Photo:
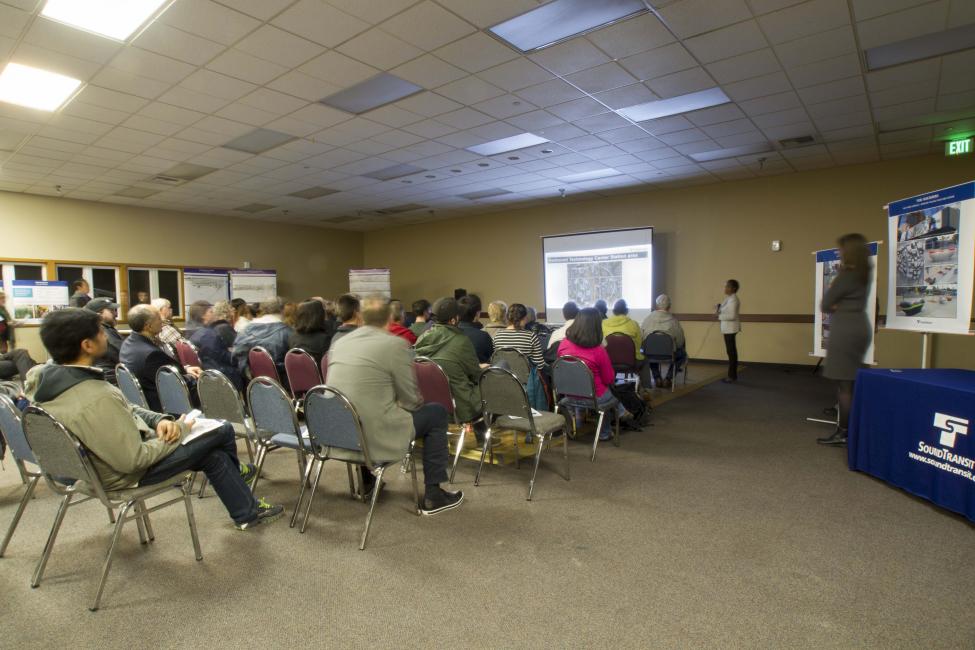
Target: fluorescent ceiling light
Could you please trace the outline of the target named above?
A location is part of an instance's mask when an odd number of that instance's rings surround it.
[[[10,62],[0,75],[0,101],[46,111],[53,111],[58,109],[69,99],[82,83],[80,80],[33,67]]]
[[[250,213],[255,213],[270,209],[276,207],[270,204],[256,203],[252,203],[232,209],[235,211]]]
[[[688,155],[697,162],[706,162],[723,159],[747,155],[766,153],[771,153],[774,149],[767,143],[757,143],[735,147],[695,153]]]
[[[649,11],[642,0],[553,0],[541,6],[489,28],[490,32],[522,52],[537,50],[584,33],[592,31],[613,23]]]
[[[398,164],[371,172],[362,174],[362,176],[382,181],[390,180],[407,176],[426,171],[426,169],[421,167],[405,164]]]
[[[466,148],[470,152],[485,156],[489,156],[516,150],[550,141],[548,139],[529,133],[524,133],[518,135],[500,139],[469,147]]]
[[[573,174],[565,176],[559,177],[558,180],[569,183],[573,183],[586,181],[621,175],[623,173],[613,168],[604,168],[595,170]]]
[[[970,127],[964,122],[975,119],[975,109],[963,109],[965,110],[931,113],[925,115],[878,122],[878,133],[882,134],[927,126],[937,127],[938,126],[949,125],[966,129]]]
[[[47,0],[41,15],[47,18],[90,32],[119,41],[124,41],[148,21],[167,0]]]
[[[864,52],[868,70],[874,70],[934,57],[975,47],[975,23],[955,28],[904,40],[868,49]]]
[[[381,73],[362,82],[322,99],[320,103],[349,113],[360,114],[399,100],[422,91],[422,87],[387,73]]]
[[[253,154],[259,154],[296,139],[296,137],[288,134],[268,129],[260,128],[238,137],[224,144],[222,147]]]
[[[288,194],[288,196],[305,199],[308,200],[318,198],[339,192],[339,190],[332,189],[319,186],[315,186]]]
[[[513,193],[511,191],[500,188],[492,188],[478,191],[461,194],[457,196],[470,200],[474,200],[497,196]]]
[[[719,88],[711,88],[711,89],[695,92],[666,99],[653,101],[618,109],[617,113],[635,122],[661,118],[729,103],[731,99]]]

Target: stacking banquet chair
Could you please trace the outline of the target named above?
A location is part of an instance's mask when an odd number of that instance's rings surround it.
[[[178,359],[183,366],[193,366],[202,368],[202,364],[196,347],[193,343],[186,340],[180,340],[175,343],[175,348]]]
[[[613,435],[614,445],[620,446],[620,421],[615,405],[600,407],[597,400],[593,375],[588,366],[579,358],[567,355],[558,358],[553,366],[553,378],[556,413],[560,408],[565,409],[564,415],[574,421],[571,410],[575,408],[591,409],[599,414],[596,426],[592,450],[591,462],[594,461],[600,433],[604,419],[609,412],[614,419],[614,430]]]
[[[494,350],[490,362],[491,366],[496,366],[502,361],[506,362],[510,371],[514,374],[524,386],[528,383],[532,365],[530,361],[526,355],[515,348],[511,347],[501,347]]]
[[[197,390],[201,404],[201,409],[207,418],[225,420],[233,426],[236,437],[244,440],[250,462],[254,462],[254,453],[252,443],[254,432],[253,422],[247,415],[241,396],[231,381],[220,371],[213,369],[204,370],[197,382]]]
[[[317,462],[318,468],[308,499],[300,531],[304,532],[323,468],[325,460],[338,460],[346,463],[349,474],[350,488],[354,491],[351,464],[364,465],[375,477],[375,486],[372,492],[371,501],[360,543],[359,550],[365,550],[373,514],[378,497],[383,485],[383,476],[386,470],[400,461],[386,462],[375,462],[370,454],[367,437],[363,431],[361,421],[355,408],[343,393],[332,387],[320,385],[307,392],[304,399],[304,409],[309,437],[301,442],[312,459],[306,476],[310,476],[312,466]],[[419,495],[412,442],[403,461],[411,472],[415,514],[420,515]],[[292,518],[291,527],[295,524],[307,481],[303,479],[299,495],[299,503]]]
[[[328,353],[326,352],[322,357],[320,364],[320,367],[322,383],[326,383],[327,378],[328,358]]]
[[[432,360],[426,357],[419,356],[414,359],[414,367],[418,388],[425,403],[433,403],[442,405],[447,411],[448,415],[453,422],[461,425],[458,433],[448,431],[448,436],[458,436],[456,448],[449,478],[450,483],[453,483],[455,471],[465,442],[465,425],[457,421],[455,402],[450,389],[449,379],[442,367]]]
[[[673,337],[665,332],[655,331],[647,335],[642,342],[642,351],[647,361],[655,363],[666,362],[674,368],[671,386],[672,393],[675,389],[678,372],[683,371],[684,378],[683,382],[686,386],[687,370],[687,363],[685,359],[682,367],[676,367],[677,360],[676,345]]]
[[[606,349],[615,372],[627,376],[633,375],[636,379],[636,389],[640,389],[640,366],[636,358],[636,349],[632,338],[622,333],[612,333],[605,338]]]
[[[190,413],[193,409],[192,403],[188,387],[182,375],[175,366],[162,366],[156,373],[156,384],[162,410],[165,413],[179,416]]]
[[[294,450],[297,455],[299,481],[304,481],[306,473],[305,450],[301,439],[304,435],[298,421],[294,404],[289,396],[277,381],[268,377],[255,377],[247,386],[247,401],[250,407],[255,431],[254,441],[256,446],[256,474],[251,486],[255,492],[267,454],[281,448]]]
[[[505,428],[530,433],[538,446],[532,476],[530,480],[527,500],[531,501],[541,455],[547,440],[551,440],[556,432],[561,431],[563,435],[563,450],[565,462],[565,480],[569,480],[568,427],[566,418],[556,413],[548,412],[534,412],[529,403],[526,390],[514,373],[501,368],[491,367],[482,372],[479,382],[485,422],[489,425],[485,438],[475,482],[478,486],[480,473],[490,446],[492,433],[495,428]],[[517,433],[515,439],[515,454],[516,466],[520,467]]]
[[[319,372],[318,364],[316,364],[313,357],[306,351],[299,348],[292,348],[286,353],[284,364],[289,386],[293,397],[297,400],[313,387],[322,383]]]
[[[26,411],[23,420],[25,435],[49,487],[63,497],[42,555],[32,578],[31,587],[37,587],[41,580],[58,533],[68,508],[81,502],[73,502],[74,496],[83,495],[99,501],[110,510],[118,507],[117,518],[112,539],[89,610],[97,611],[124,523],[134,519],[137,524],[141,543],[146,544],[154,540],[154,534],[149,517],[149,513],[182,501],[185,507],[196,559],[203,560],[190,498],[192,472],[185,472],[159,484],[118,490],[106,490],[89,458],[90,453],[72,433],[41,408],[32,405]],[[180,491],[179,496],[149,507],[146,503],[147,499],[162,495],[174,488]]]
[[[135,375],[122,363],[116,365],[116,380],[119,388],[129,403],[143,408],[148,409],[148,404],[139,382]]]
[[[24,435],[21,422],[20,412],[7,395],[0,394],[0,432],[10,449],[15,462],[26,484],[25,492],[16,511],[0,547],[0,557],[3,556],[10,541],[42,475],[37,466],[37,462]]]
[[[260,346],[256,346],[248,352],[248,364],[252,378],[263,377],[267,377],[273,379],[280,385],[281,379],[276,365],[273,359],[266,349]]]

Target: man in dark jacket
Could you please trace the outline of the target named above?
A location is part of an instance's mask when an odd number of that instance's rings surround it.
[[[240,372],[233,363],[229,348],[217,329],[220,323],[226,323],[226,321],[217,321],[212,318],[212,311],[208,321],[202,327],[195,330],[190,338],[190,342],[197,347],[199,356],[204,369],[215,369],[226,375],[238,390],[242,390],[244,383]]]
[[[493,338],[481,328],[477,321],[481,308],[480,302],[473,294],[461,298],[458,302],[460,313],[458,327],[470,340],[475,350],[479,363],[488,363],[493,353]]]
[[[286,377],[284,367],[284,359],[289,347],[289,339],[294,330],[281,320],[285,302],[280,296],[261,303],[260,308],[261,316],[253,320],[244,331],[240,332],[235,342],[232,354],[233,363],[243,377],[248,367],[248,356],[251,349],[258,346],[264,348],[272,357],[278,370],[279,375],[283,381]]]
[[[89,294],[90,287],[87,281],[83,279],[78,279],[71,283],[72,294],[69,299],[69,304],[71,307],[84,308],[91,299]]]
[[[360,301],[355,295],[349,294],[343,294],[337,301],[337,313],[340,323],[333,336],[330,344],[333,345],[340,339],[362,325],[362,320],[360,308]]]
[[[107,336],[107,346],[106,353],[95,360],[94,365],[102,370],[106,380],[113,384],[117,384],[115,368],[120,359],[120,351],[124,340],[116,329],[117,321],[117,312],[119,305],[106,298],[97,298],[85,304],[85,309],[99,314],[101,321],[101,326]]]
[[[158,309],[149,305],[138,305],[129,311],[127,319],[132,331],[120,347],[120,360],[139,380],[150,409],[159,413],[162,409],[156,384],[156,373],[162,366],[173,366],[182,374],[190,390],[191,396],[195,402],[195,388],[196,380],[202,373],[202,369],[192,366],[184,368],[177,359],[173,358],[156,343],[156,339],[162,327],[162,319]]]

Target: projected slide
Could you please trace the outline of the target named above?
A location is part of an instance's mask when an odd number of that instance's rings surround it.
[[[591,306],[599,299],[605,300],[610,306],[621,297],[627,301],[634,319],[640,320],[653,309],[652,276],[652,228],[633,229],[543,237],[546,310],[549,322],[559,322],[563,304],[570,300],[582,306]]]

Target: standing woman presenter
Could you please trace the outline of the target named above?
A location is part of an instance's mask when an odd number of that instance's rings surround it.
[[[720,323],[720,329],[723,335],[729,360],[728,376],[721,381],[725,383],[733,383],[737,381],[738,363],[738,357],[736,337],[741,330],[740,317],[740,302],[738,297],[739,283],[734,279],[729,279],[726,283],[724,291],[726,298],[717,306],[717,317]]]
[[[871,270],[869,263],[869,251],[866,240],[862,234],[846,234],[838,240],[841,268],[822,300],[820,310],[831,315],[829,336],[827,343],[824,376],[837,382],[838,398],[838,425],[832,436],[816,439],[819,444],[835,446],[846,445],[850,410],[853,397],[854,381],[872,339],[872,333],[866,309]]]

